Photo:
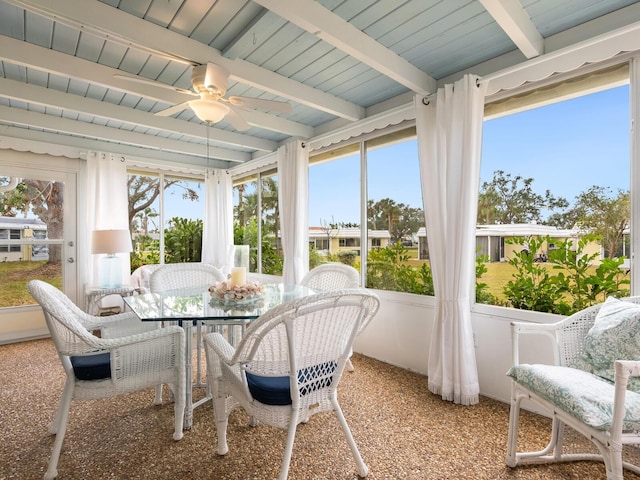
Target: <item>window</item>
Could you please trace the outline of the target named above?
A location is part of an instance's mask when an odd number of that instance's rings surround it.
[[[379,289],[403,291],[433,295],[433,286],[429,276],[421,274],[423,268],[429,269],[428,252],[421,191],[419,162],[415,129],[412,127],[369,140],[365,143],[367,156],[368,226],[368,236],[371,247],[378,247],[369,253],[367,268],[367,286]],[[419,247],[419,242],[423,247],[423,251]]]
[[[360,239],[358,238],[340,238],[339,241],[339,246],[342,247],[359,247],[360,245]]]
[[[345,230],[351,229],[353,238],[353,246],[359,246],[360,228],[361,205],[360,196],[360,164],[359,145],[357,143],[310,156],[309,177],[309,219],[310,237],[322,238],[324,248],[311,251],[309,255],[310,268],[329,261],[346,263],[358,267],[358,255],[353,248],[346,248]]]
[[[329,247],[329,239],[325,238],[316,238],[309,241],[311,247],[314,248],[319,251],[328,251]]]
[[[234,207],[234,244],[239,245],[250,245],[250,271],[276,275],[281,275],[283,266],[282,246],[280,240],[280,216],[278,202],[278,179],[273,170],[250,176],[236,181],[233,189]]]
[[[389,290],[433,293],[433,285],[428,280],[430,275],[422,275],[422,264],[429,268],[424,221],[415,128],[408,127],[353,144],[343,145],[327,151],[318,153],[310,158],[309,177],[309,201],[310,237],[317,238],[323,233],[328,237],[330,248],[327,255],[321,256],[320,261],[340,261],[361,268],[366,265],[367,287]],[[367,170],[366,186],[368,191],[366,225],[361,225],[361,160],[360,155],[361,147],[366,152]],[[423,235],[422,242],[424,257],[420,256],[418,240]],[[361,245],[367,245],[366,254],[364,259]],[[310,254],[310,264],[315,260]]]
[[[22,231],[15,229],[5,229],[0,231],[0,239],[6,239],[19,240],[21,237],[20,232]],[[0,245],[0,252],[21,252],[21,245]]]
[[[128,176],[130,228],[134,241],[134,250],[131,255],[131,266],[132,270],[146,264],[197,262],[201,261],[204,205],[204,181],[200,179],[164,174],[163,172],[147,172],[131,171]]]
[[[626,82],[614,81],[613,86],[604,84],[593,93],[579,95],[575,85],[558,84],[531,94],[532,98],[544,97],[543,106],[523,105],[526,97],[510,99],[518,111],[507,115],[494,115],[496,105],[487,105],[488,116],[484,123],[477,240],[493,234],[502,239],[502,250],[499,256],[487,258],[487,271],[482,281],[489,285],[483,302],[512,307],[568,314],[590,304],[604,301],[607,295],[623,296],[629,294],[629,277],[623,268],[625,261],[619,257],[629,251],[630,193],[630,106],[628,76],[626,72]],[[596,266],[607,264],[607,260],[616,261],[606,270],[615,276],[615,282],[596,281],[603,289],[598,292],[581,287],[585,276],[597,276]],[[554,278],[560,270],[553,266],[559,266],[570,283],[562,285],[545,280],[544,272]],[[533,263],[514,262],[527,249]],[[531,278],[540,278],[542,283],[528,287]],[[573,85],[569,99],[559,95]],[[574,84],[593,79],[574,79]],[[579,266],[584,263],[586,270],[580,273]]]
[[[280,237],[280,213],[278,201],[278,177],[273,171],[260,176],[261,219],[263,235],[261,245],[261,272],[276,275],[281,275],[283,268],[283,260],[282,247]]]

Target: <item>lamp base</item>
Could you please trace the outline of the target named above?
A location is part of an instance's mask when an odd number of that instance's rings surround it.
[[[100,288],[120,288],[122,285],[122,264],[121,259],[114,254],[109,254],[101,259],[100,266]]]

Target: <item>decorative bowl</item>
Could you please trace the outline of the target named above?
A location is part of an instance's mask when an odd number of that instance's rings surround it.
[[[264,286],[256,282],[248,281],[243,286],[231,286],[230,280],[215,283],[209,287],[209,291],[212,297],[227,302],[236,302],[246,300],[250,300],[261,297],[263,293]]]

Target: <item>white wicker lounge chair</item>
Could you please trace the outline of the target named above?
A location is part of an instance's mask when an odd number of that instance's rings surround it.
[[[631,297],[622,300],[608,299],[605,303],[587,308],[553,324],[512,323],[513,366],[508,373],[512,380],[511,407],[506,462],[511,468],[519,465],[591,460],[604,461],[607,480],[623,480],[623,467],[640,474],[640,467],[622,461],[623,445],[640,445],[640,378],[640,352],[640,305],[640,297]],[[552,419],[551,439],[543,450],[533,452],[517,452],[518,426],[522,401],[530,402],[530,407]],[[524,334],[545,335],[553,342],[555,365],[520,364],[519,346]],[[563,450],[563,432],[566,424],[589,439],[597,448],[600,454],[580,452],[572,453]]]
[[[317,291],[333,291],[347,289],[358,288],[360,283],[359,272],[354,267],[340,263],[325,263],[314,268],[305,275],[301,281],[302,285]],[[347,370],[353,373],[354,367],[350,359],[353,352],[351,351],[349,355],[349,359],[347,363]]]
[[[214,396],[214,412],[216,420],[218,440],[217,454],[224,455],[228,452],[226,433],[228,417],[234,407],[238,404],[248,412],[254,424],[258,422],[288,430],[288,434],[279,479],[283,480],[287,477],[297,425],[308,420],[314,413],[335,412],[357,465],[358,474],[364,478],[369,471],[362,459],[338,402],[337,389],[354,338],[369,322],[378,310],[379,300],[373,293],[359,289],[322,293],[284,304],[269,311],[251,324],[236,349],[217,332],[205,336],[205,350],[208,363],[222,369],[219,377],[208,376]]]
[[[159,330],[154,323],[142,324],[132,312],[108,317],[92,317],[81,310],[58,289],[47,283],[37,280],[28,282],[28,290],[43,309],[45,318],[67,378],[61,398],[50,432],[56,435],[51,457],[44,478],[50,480],[57,476],[57,466],[66,429],[72,400],[89,400],[107,398],[156,386],[166,383],[170,385],[174,395],[175,402],[173,439],[180,440],[183,436],[183,419],[185,403],[184,331],[177,326]],[[100,337],[93,334],[100,330]]]

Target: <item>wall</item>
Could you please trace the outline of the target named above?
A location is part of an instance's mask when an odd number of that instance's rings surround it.
[[[381,308],[369,327],[355,340],[354,351],[390,364],[426,375],[427,371],[428,355],[434,318],[434,298],[415,295],[383,291],[376,291],[381,299]],[[511,321],[533,321],[543,323],[552,322],[561,317],[552,315],[520,311],[505,308],[476,305],[472,314],[472,320],[479,382],[481,395],[508,403],[510,398],[510,383],[506,373],[512,364]],[[542,336],[530,336],[521,345],[521,362],[552,362],[553,356],[548,340]]]
[[[49,336],[49,335],[41,308],[37,306],[32,307],[10,308],[0,309],[0,345],[14,342],[34,339]]]

